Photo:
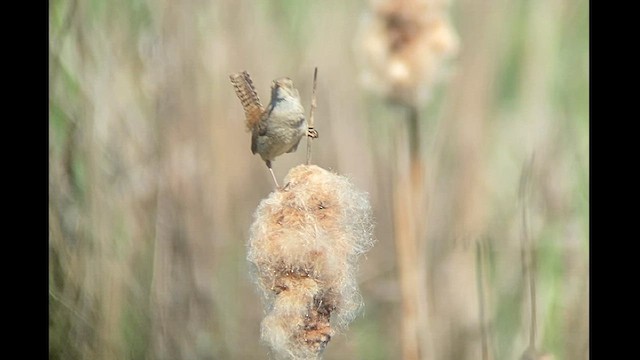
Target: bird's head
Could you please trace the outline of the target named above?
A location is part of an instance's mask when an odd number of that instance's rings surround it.
[[[272,94],[272,99],[282,99],[288,97],[298,97],[299,95],[297,90],[294,86],[293,81],[287,77],[283,77],[273,81],[271,86]]]

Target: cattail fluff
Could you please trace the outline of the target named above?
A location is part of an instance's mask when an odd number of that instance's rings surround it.
[[[280,359],[320,359],[325,347],[333,335],[342,330],[355,318],[363,304],[359,294],[356,279],[357,259],[370,249],[374,243],[372,216],[367,194],[360,191],[346,178],[313,165],[300,165],[290,170],[286,178],[284,188],[273,192],[258,205],[250,231],[248,259],[251,264],[253,276],[262,295],[266,310],[266,315],[261,324],[261,337],[273,350]]]
[[[449,0],[372,0],[370,10],[363,16],[356,41],[356,48],[362,71],[360,75],[364,86],[392,101],[414,106],[429,100],[433,86],[443,78],[445,61],[457,53],[459,45],[458,36],[448,20]]]

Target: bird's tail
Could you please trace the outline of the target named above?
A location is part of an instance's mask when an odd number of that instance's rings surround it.
[[[264,110],[254,86],[251,77],[247,71],[244,71],[230,75],[230,80],[234,87],[237,96],[240,100],[245,113],[247,130],[250,130],[254,128],[260,120],[261,117]]]

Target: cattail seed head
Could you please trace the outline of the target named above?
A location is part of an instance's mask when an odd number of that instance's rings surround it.
[[[411,105],[416,105],[429,99],[433,86],[442,79],[444,61],[452,57],[457,53],[459,45],[458,37],[450,23],[448,16],[449,0],[379,0],[372,2],[371,11],[364,16],[360,25],[359,34],[356,44],[362,68],[361,78],[364,86],[394,102]]]
[[[261,324],[262,339],[281,357],[292,359],[318,359],[334,333],[344,329],[355,318],[362,306],[356,280],[357,259],[371,248],[374,242],[371,210],[367,194],[356,189],[348,179],[313,165],[300,165],[290,170],[285,180],[285,188],[272,193],[258,205],[250,231],[248,259],[252,266],[253,275],[265,303],[267,313]]]

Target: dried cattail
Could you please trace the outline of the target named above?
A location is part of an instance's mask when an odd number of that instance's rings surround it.
[[[443,63],[457,53],[459,45],[458,37],[451,25],[448,16],[449,0],[379,0],[371,2],[371,11],[363,16],[356,44],[363,71],[361,75],[364,86],[393,101],[408,105],[417,105],[429,99],[434,85],[441,79],[444,72]]]
[[[362,306],[355,276],[358,257],[370,249],[374,242],[371,210],[367,194],[360,191],[346,178],[323,169],[315,165],[300,165],[290,170],[285,180],[285,187],[273,192],[258,205],[250,231],[248,259],[252,266],[253,275],[264,300],[267,313],[261,324],[261,337],[279,357],[293,359],[319,359],[326,345],[335,333],[345,329],[358,313]]]

